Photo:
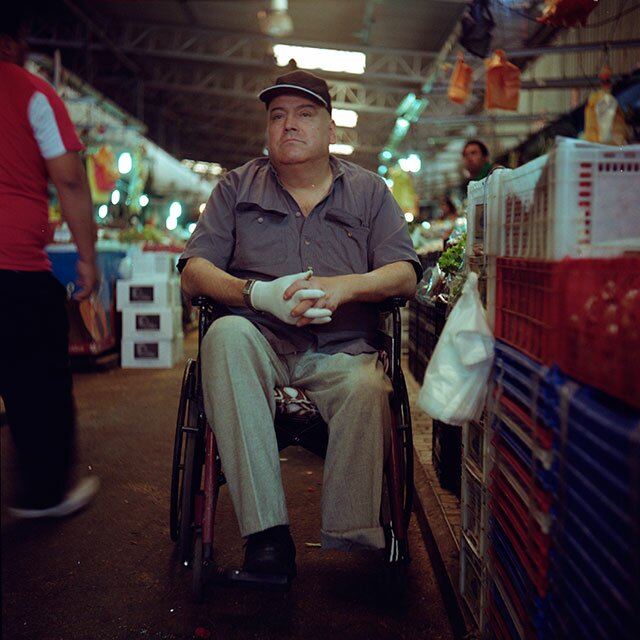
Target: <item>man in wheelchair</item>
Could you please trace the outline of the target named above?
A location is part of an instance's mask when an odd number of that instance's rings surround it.
[[[301,70],[281,76],[258,96],[266,104],[269,157],[255,159],[221,177],[180,260],[182,288],[188,296],[207,296],[223,307],[226,314],[214,321],[203,339],[200,350],[205,411],[214,433],[242,536],[247,538],[243,570],[248,572],[296,575],[295,553],[280,474],[279,451],[273,425],[275,413],[274,386],[303,387],[329,427],[323,480],[321,540],[323,548],[384,548],[385,542],[380,520],[384,450],[390,417],[389,396],[392,388],[379,360],[375,340],[378,316],[376,304],[392,296],[411,297],[422,274],[402,212],[381,177],[329,154],[329,144],[336,140],[328,86],[324,80]]]

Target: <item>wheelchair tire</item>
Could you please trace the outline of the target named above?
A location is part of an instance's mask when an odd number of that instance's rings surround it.
[[[171,484],[170,493],[170,523],[169,527],[171,540],[178,541],[180,534],[181,491],[184,466],[184,460],[183,455],[185,450],[186,432],[183,427],[197,426],[197,424],[190,424],[194,417],[192,406],[195,406],[195,379],[197,362],[191,358],[186,364],[181,389],[174,441]]]
[[[192,598],[195,603],[201,603],[204,598],[204,562],[203,541],[202,530],[198,529],[195,534],[193,544],[192,582]]]
[[[199,434],[190,432],[186,436],[186,443],[181,487],[179,537],[178,541],[180,553],[180,560],[184,565],[189,564],[192,560],[193,538],[193,524],[195,489],[195,480],[201,475],[196,472],[196,457]]]

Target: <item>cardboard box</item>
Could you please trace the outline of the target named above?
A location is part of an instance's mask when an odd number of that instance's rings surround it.
[[[143,251],[145,252],[136,253],[131,256],[131,262],[132,270],[131,277],[134,279],[152,277],[156,279],[168,279],[175,278],[178,274],[176,266],[179,254],[170,252],[161,252]]]
[[[183,335],[170,339],[149,340],[134,338],[123,338],[121,352],[121,368],[170,368],[183,359]]]
[[[160,307],[152,309],[140,309],[136,307],[125,307],[122,312],[122,338],[139,338],[147,340],[164,339],[170,339],[182,333],[182,308],[178,306],[164,308]]]
[[[117,280],[117,310],[122,311],[127,308],[135,308],[139,309],[146,308],[165,308],[182,305],[179,278],[163,279],[150,278],[133,278],[129,280]]]

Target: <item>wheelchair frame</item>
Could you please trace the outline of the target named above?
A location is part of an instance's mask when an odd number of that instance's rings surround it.
[[[285,576],[257,575],[238,570],[216,567],[213,560],[215,513],[219,491],[225,480],[215,438],[205,416],[199,358],[187,360],[182,381],[174,443],[170,503],[170,537],[178,543],[180,562],[192,568],[192,594],[195,602],[203,601],[205,574],[209,572],[217,583],[269,589],[288,589],[291,581]],[[406,584],[406,569],[410,560],[408,534],[413,498],[413,443],[409,400],[401,364],[401,327],[400,310],[407,302],[402,298],[390,298],[379,305],[381,313],[381,324],[387,325],[379,333],[382,348],[387,357],[387,373],[392,383],[390,402],[392,419],[387,457],[385,461],[381,520],[385,533],[385,555],[388,585],[396,596],[403,594]],[[280,451],[290,445],[300,445],[323,457],[326,450],[327,432],[325,423],[319,416],[304,423],[281,414],[276,416],[274,426]],[[198,349],[207,330],[216,317],[215,302],[201,295],[191,301],[199,308],[198,335]]]

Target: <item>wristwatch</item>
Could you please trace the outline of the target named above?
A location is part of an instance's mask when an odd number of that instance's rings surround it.
[[[247,308],[256,313],[261,313],[251,304],[251,293],[252,289],[255,284],[256,280],[254,279],[248,279],[245,283],[242,292],[244,302]]]

